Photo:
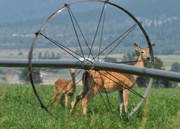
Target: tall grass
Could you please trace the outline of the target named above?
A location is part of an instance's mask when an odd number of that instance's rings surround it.
[[[60,105],[58,101],[56,102],[48,108],[56,118],[56,119],[52,117],[42,109],[40,107],[39,103],[36,98],[30,85],[16,85],[0,84],[0,128],[5,129],[47,129],[55,129],[59,128],[74,129],[88,129],[97,128],[108,129],[112,128],[135,129],[176,129],[180,128],[180,89],[151,89],[151,92],[142,107],[129,120],[125,114],[121,116],[119,114],[119,106],[118,97],[117,93],[107,94],[110,101],[110,105],[107,100],[106,95],[98,95],[89,102],[87,110],[87,116],[82,116],[82,110],[80,102],[76,108],[72,116],[69,115],[70,105],[67,109]],[[53,86],[37,86],[38,92],[42,100],[46,104],[50,101],[53,94]],[[136,105],[139,98],[131,94],[130,93],[130,98],[129,109]],[[143,92],[144,89],[136,89],[140,92]],[[79,86],[78,90],[82,89]]]

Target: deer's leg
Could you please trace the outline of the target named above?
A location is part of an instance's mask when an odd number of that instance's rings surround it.
[[[75,100],[71,102],[72,109],[70,110],[70,114],[71,114],[78,102],[83,98],[84,98],[85,94],[84,90],[83,92],[82,90],[79,95],[74,99]]]
[[[72,104],[74,96],[74,95],[71,95],[70,98],[71,106],[72,108]]]
[[[120,114],[122,114],[123,107],[124,105],[123,92],[124,91],[119,91],[119,102],[120,106],[119,104],[120,108]]]
[[[100,92],[100,90],[98,86],[93,86],[95,87],[91,87],[88,92],[86,96],[82,99],[82,102],[83,114],[86,115],[87,109],[87,105],[90,100],[96,95]]]
[[[127,114],[128,108],[128,96],[129,90],[125,89],[124,91],[123,89],[123,95],[124,103],[125,111]]]

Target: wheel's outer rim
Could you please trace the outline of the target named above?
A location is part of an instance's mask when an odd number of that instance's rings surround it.
[[[102,0],[95,0],[97,1],[91,0],[83,0],[85,1],[80,1],[69,4],[64,5],[62,8],[60,8],[48,17],[47,19],[42,26],[35,34],[36,34],[31,46],[29,53],[28,66],[29,74],[32,86],[36,96],[38,99],[41,105],[44,109],[48,111],[45,107],[44,105],[40,99],[37,93],[36,89],[34,85],[34,82],[31,76],[32,76],[32,58],[34,46],[36,41],[39,36],[39,35],[43,29],[51,19],[61,12],[69,6],[76,5],[74,4],[79,4],[83,2],[101,2],[109,4],[117,8],[118,8],[124,12],[135,21],[143,33],[146,39],[148,46],[150,50],[151,60],[151,68],[155,67],[154,66],[154,59],[153,50],[151,46],[151,42],[148,35],[145,30],[141,24],[130,12],[123,8],[118,5],[115,4],[108,1]],[[145,98],[141,98],[141,99],[138,103],[136,107],[128,114],[128,117],[130,117],[140,108],[144,101],[147,97],[152,86],[153,80],[153,78],[150,78],[150,80],[145,92],[143,96]],[[83,64],[84,66],[87,64]]]

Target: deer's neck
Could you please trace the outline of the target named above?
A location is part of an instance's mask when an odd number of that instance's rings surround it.
[[[75,87],[76,81],[75,80],[75,76],[71,75],[70,78],[71,82]]]
[[[140,55],[137,60],[137,61],[134,66],[143,67],[144,67],[144,64],[142,56]],[[133,75],[136,80],[138,77],[137,75]]]
[[[136,64],[135,62],[135,66],[142,67],[144,67],[144,64],[142,56],[140,55],[138,58]]]

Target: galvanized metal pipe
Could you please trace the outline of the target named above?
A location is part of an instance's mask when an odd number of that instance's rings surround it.
[[[180,82],[180,73],[176,72],[161,70],[149,68],[133,66],[124,64],[118,64],[106,62],[97,62],[83,61],[83,62],[75,60],[32,60],[32,66],[35,67],[41,67],[64,68],[70,68],[72,67],[82,69],[87,69],[102,70],[113,71],[123,73],[138,75],[141,75],[158,79],[167,79],[172,81],[176,81]],[[15,59],[0,59],[0,67],[28,67],[28,60],[24,59],[25,60],[19,59],[21,60]]]

